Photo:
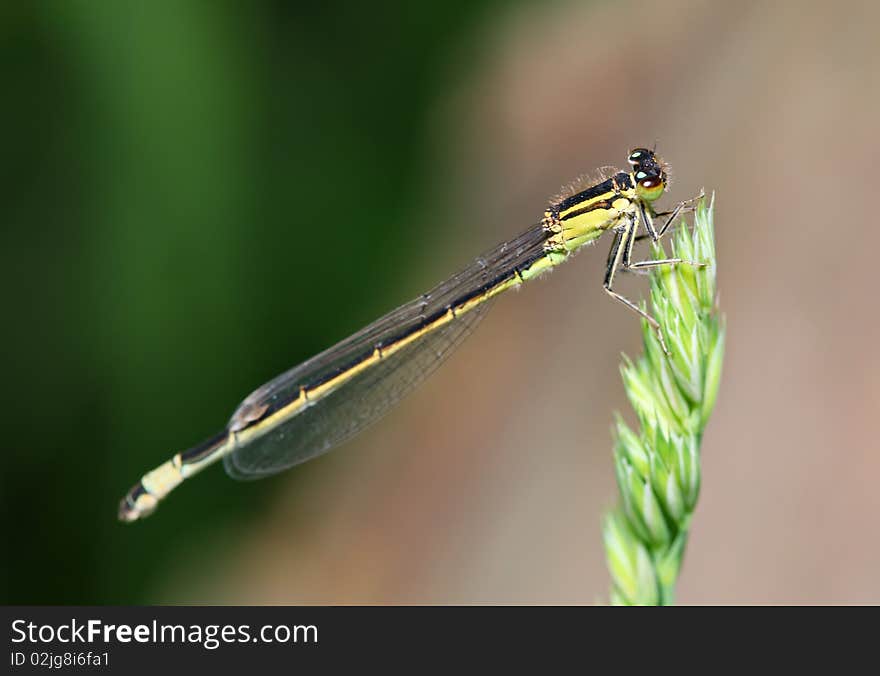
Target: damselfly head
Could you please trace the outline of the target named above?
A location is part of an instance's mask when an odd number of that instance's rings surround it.
[[[629,153],[628,161],[632,167],[632,175],[635,182],[637,192],[641,198],[647,201],[657,200],[663,193],[667,184],[667,174],[665,164],[655,155],[654,151],[646,148],[636,148]]]

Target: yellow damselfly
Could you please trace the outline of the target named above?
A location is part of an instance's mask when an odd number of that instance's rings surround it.
[[[253,479],[270,475],[325,453],[377,420],[436,368],[474,328],[498,294],[517,287],[564,262],[574,252],[609,231],[614,233],[603,284],[607,293],[643,317],[657,330],[659,324],[643,309],[612,289],[616,271],[693,262],[671,259],[632,262],[633,244],[643,236],[658,241],[689,202],[682,202],[669,212],[657,213],[651,205],[667,188],[667,170],[652,149],[637,148],[628,154],[629,171],[606,170],[597,181],[577,183],[548,206],[541,222],[476,259],[472,264],[428,292],[398,308],[343,341],[259,387],[239,404],[224,430],[199,445],[182,452],[144,476],[120,502],[119,519],[130,522],[150,514],[161,500],[184,480],[222,458],[228,474],[237,479]],[[658,215],[666,218],[658,229],[653,221]],[[637,236],[640,225],[646,234]]]

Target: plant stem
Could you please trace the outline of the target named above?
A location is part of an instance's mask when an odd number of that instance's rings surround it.
[[[716,301],[716,265],[713,221],[714,199],[709,206],[702,199],[696,209],[692,232],[684,223],[673,236],[671,257],[705,264],[704,268],[686,264],[655,268],[651,275],[651,304],[654,317],[658,320],[669,354],[665,353],[654,330],[644,321],[642,325],[644,355],[634,362],[624,356],[621,371],[625,388],[639,422],[638,431],[631,429],[618,414],[616,421],[614,456],[620,503],[605,519],[603,531],[608,566],[612,577],[611,602],[618,605],[671,605],[700,488],[700,443],[717,396],[724,351],[724,320],[718,315]],[[668,258],[661,244],[652,246],[654,259]]]

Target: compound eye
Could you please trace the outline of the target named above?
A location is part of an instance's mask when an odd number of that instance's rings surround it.
[[[628,157],[628,161],[632,166],[636,166],[641,163],[650,158],[653,154],[650,150],[643,148],[636,148],[631,151]]]
[[[661,196],[665,189],[665,177],[661,174],[649,174],[643,171],[638,171],[635,175],[637,182],[638,192],[642,198],[649,201],[653,201]]]
[[[644,187],[648,188],[655,187],[663,180],[661,176],[654,172],[648,173],[644,169],[640,169],[635,172],[635,178],[638,183]]]

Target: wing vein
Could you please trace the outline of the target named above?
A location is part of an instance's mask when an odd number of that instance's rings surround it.
[[[266,425],[266,431],[235,446],[233,452],[224,458],[224,465],[231,476],[241,479],[257,478],[275,473],[328,451],[376,421],[438,367],[477,325],[492,303],[485,300],[445,323],[416,337],[408,344],[360,371],[277,425]],[[504,243],[475,260],[472,264],[428,292],[401,306],[327,350],[282,374],[256,390],[239,405],[229,422],[228,430],[240,431],[281,411],[300,396],[300,392],[340,376],[370,357],[377,348],[387,347],[406,337],[414,335],[431,321],[468,299],[473,298],[542,255],[546,235],[541,225],[536,225],[513,240]]]

